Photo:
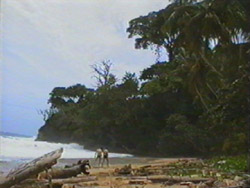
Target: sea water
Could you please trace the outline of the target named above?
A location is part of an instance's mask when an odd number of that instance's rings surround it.
[[[0,136],[0,172],[3,171],[5,172],[11,168],[21,163],[27,162],[33,159],[41,156],[52,151],[53,151],[63,147],[64,151],[61,158],[67,159],[82,158],[94,158],[95,152],[88,150],[84,149],[84,147],[74,143],[69,144],[55,143],[51,143],[43,141],[35,141],[35,137],[28,137],[30,138],[22,137],[4,136]],[[132,155],[126,154],[110,153],[110,157],[127,157]]]
[[[62,148],[64,149],[64,151],[61,158],[93,158],[95,153],[95,152],[88,150],[84,149],[84,147],[74,143],[69,144],[55,143],[51,143],[43,141],[35,141],[34,137],[27,138],[23,137],[0,136],[0,161],[19,160],[33,159],[41,156],[49,152]],[[128,154],[122,154],[110,153],[110,157],[124,157],[131,156]]]

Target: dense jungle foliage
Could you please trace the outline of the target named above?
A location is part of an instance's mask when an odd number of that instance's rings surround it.
[[[42,140],[62,142],[76,142],[82,144],[87,148],[93,148],[101,146],[108,147],[111,151],[153,156],[189,156],[227,154],[233,155],[247,153],[247,119],[249,114],[250,64],[250,0],[205,0],[201,1],[183,0],[175,0],[164,9],[141,16],[130,21],[127,31],[130,38],[135,38],[135,49],[155,49],[158,54],[166,53],[168,58],[162,62],[158,62],[143,70],[138,79],[135,74],[127,72],[120,82],[111,71],[111,62],[105,61],[92,67],[96,73],[97,85],[95,89],[87,88],[83,85],[79,84],[68,87],[56,87],[50,94],[49,102],[51,105],[50,109],[41,112],[44,116],[45,124],[39,131],[38,140]]]

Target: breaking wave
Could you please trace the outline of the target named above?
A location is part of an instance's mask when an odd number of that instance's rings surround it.
[[[93,158],[94,156],[94,152],[89,150],[84,149],[84,147],[74,143],[69,144],[55,143],[51,143],[43,141],[35,141],[35,137],[28,138],[20,137],[0,136],[0,161],[24,160],[34,159],[54,150],[61,148],[65,148],[63,153],[62,158]],[[127,157],[132,155],[126,154],[122,154],[110,153],[110,157]]]

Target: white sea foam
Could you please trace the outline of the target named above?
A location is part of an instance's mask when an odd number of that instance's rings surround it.
[[[60,148],[64,148],[64,152],[62,156],[62,158],[93,158],[94,156],[94,152],[85,149],[81,146],[77,144],[71,143],[73,144],[52,143],[41,141],[35,141],[35,138],[12,137],[10,137],[0,136],[0,161],[19,160],[23,160],[36,158],[47,153]],[[110,157],[125,157],[130,156],[132,155],[126,154],[122,154],[110,153]]]

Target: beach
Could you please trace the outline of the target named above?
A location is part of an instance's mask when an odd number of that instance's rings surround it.
[[[72,163],[81,159],[88,159],[93,160],[95,152],[90,150],[84,149],[84,147],[78,144],[74,143],[64,144],[66,143],[53,143],[42,141],[36,141],[34,137],[23,137],[5,136],[1,135],[0,138],[1,142],[0,143],[1,148],[0,153],[0,174],[6,174],[12,169],[16,167],[21,164],[28,162],[45,154],[63,147],[64,152],[58,164],[60,166]],[[131,156],[133,155],[127,154],[113,153],[111,150],[110,157],[115,159],[110,161],[112,162],[119,161],[119,158],[127,158],[129,161]]]
[[[227,187],[238,187],[244,185],[244,177],[242,176],[229,174],[209,166],[199,159],[191,158],[155,158],[133,157],[127,157],[121,158],[115,157],[110,159],[110,166],[98,167],[93,158],[89,158],[91,166],[89,170],[89,175],[82,173],[80,173],[74,177],[60,178],[52,178],[52,183],[53,187],[68,188],[121,188],[159,188],[163,187],[176,188],[190,188]],[[31,188],[38,185],[42,188],[48,187],[48,180],[44,177],[40,179],[33,177],[13,187],[14,188]],[[59,159],[57,164],[52,169],[61,169],[66,165],[71,165],[81,159]]]
[[[150,163],[152,161],[157,160],[157,158],[137,157],[113,157],[109,159],[110,165],[111,166],[120,166],[130,164],[135,164],[137,165]],[[97,161],[96,163],[94,158],[73,158],[69,159],[61,158],[63,159],[59,159],[57,165],[56,163],[55,167],[64,167],[65,165],[69,165],[77,163],[80,160],[89,160],[92,167],[96,167],[98,166],[98,162]],[[3,174],[1,175],[7,174],[10,170],[15,168],[24,163],[29,161],[22,161],[24,162],[18,161],[4,161],[0,162],[0,175]],[[177,160],[173,158],[172,158],[166,159],[170,161]]]
[[[173,158],[165,159],[161,158],[161,159],[157,158],[141,157],[113,157],[109,158],[109,168],[105,163],[103,168],[98,166],[98,162],[97,160],[96,162],[94,158],[78,158],[64,159],[60,159],[58,160],[56,165],[53,166],[53,168],[62,168],[68,165],[76,164],[79,160],[88,160],[90,161],[91,169],[89,169],[91,177],[92,176],[102,176],[101,180],[99,177],[101,183],[107,184],[106,183],[106,178],[103,178],[103,175],[109,173],[107,174],[111,173],[116,169],[121,168],[124,166],[129,164],[133,166],[133,167],[137,167],[146,165],[154,163],[156,161],[160,161],[162,160],[171,162],[173,161],[177,161],[177,159]],[[0,180],[5,176],[13,169],[26,162],[14,161],[3,161],[5,162],[0,162]],[[108,174],[107,178],[110,177]],[[17,184],[17,188],[19,188],[18,186]],[[24,185],[24,187],[26,186],[28,185]]]
[[[122,184],[120,183],[128,180],[128,178],[117,175],[114,172],[118,169],[122,169],[123,167],[128,165],[134,168],[139,168],[144,166],[148,166],[154,164],[158,165],[163,163],[167,164],[178,161],[180,159],[174,158],[157,158],[137,157],[114,157],[109,159],[110,163],[109,167],[107,167],[106,163],[103,167],[99,167],[97,161],[96,163],[94,158],[63,159],[59,159],[57,163],[53,168],[62,168],[66,165],[70,165],[75,164],[80,160],[89,160],[90,162],[91,168],[89,169],[90,175],[88,176],[81,174],[80,174],[76,177],[84,178],[82,179],[89,178],[93,178],[96,180],[93,182],[89,182],[89,187],[96,187],[97,183],[101,187],[112,187],[115,185]],[[21,164],[19,162],[19,164],[11,162],[2,162],[1,164],[1,168],[5,171],[5,175],[10,169],[10,167],[16,167]],[[32,186],[34,185],[30,184],[25,184],[24,182],[24,185],[16,185],[15,188],[22,188]],[[1,176],[0,175],[0,179],[3,178],[3,173],[1,178]],[[121,181],[121,177],[122,178],[124,181]],[[74,180],[73,176],[71,180]]]
[[[194,187],[198,184],[204,187],[211,187],[209,184],[222,187],[241,185],[246,176],[240,172],[230,173],[219,169],[212,165],[200,159],[192,158],[166,158],[144,157],[139,157],[128,154],[110,153],[109,165],[108,167],[105,163],[103,167],[98,166],[98,161],[94,160],[95,151],[85,150],[84,147],[74,143],[70,144],[54,143],[36,141],[32,138],[1,137],[2,151],[0,157],[0,180],[7,175],[10,171],[47,153],[59,148],[63,148],[63,152],[61,158],[59,158],[53,168],[59,170],[65,169],[65,166],[71,166],[81,160],[89,160],[91,168],[87,170],[91,174],[87,175],[81,172],[75,174],[76,177],[66,177],[66,179],[54,178],[52,179],[53,184],[59,184],[52,187],[73,188],[92,187],[109,188],[122,187],[126,188],[145,187],[151,187],[155,188],[170,185],[167,187]],[[13,187],[16,188],[30,188],[37,184],[43,188],[48,187],[48,179],[37,180],[38,174],[33,174],[33,176],[19,184]]]

